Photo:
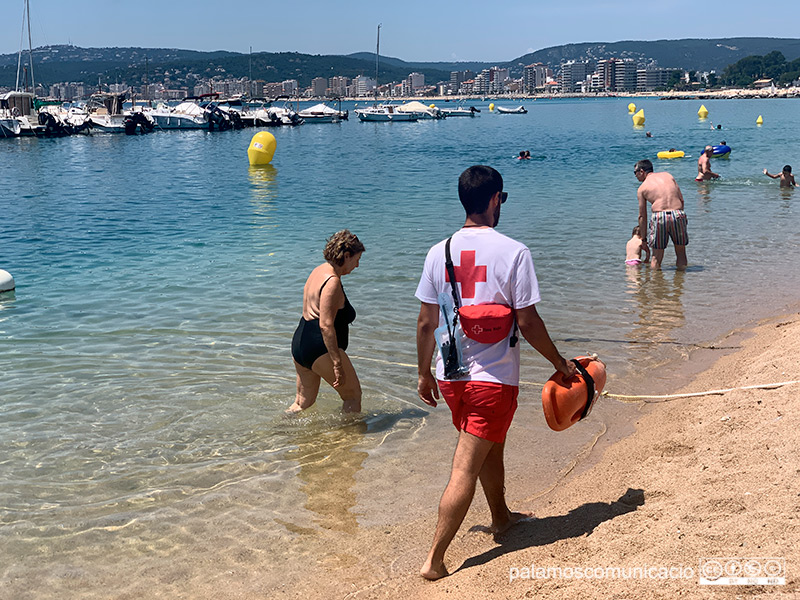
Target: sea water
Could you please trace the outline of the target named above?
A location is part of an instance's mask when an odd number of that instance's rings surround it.
[[[415,292],[425,253],[464,222],[456,188],[458,174],[472,164],[490,164],[502,172],[508,197],[497,229],[531,247],[543,297],[538,309],[563,355],[597,352],[609,367],[608,390],[639,395],[670,385],[672,373],[659,367],[735,327],[782,310],[798,300],[800,191],[784,190],[761,172],[799,164],[800,102],[793,100],[706,100],[711,120],[698,120],[699,101],[636,100],[647,119],[644,129],[633,128],[625,99],[553,100],[522,101],[529,114],[497,115],[482,101],[480,117],[401,123],[347,122],[272,129],[278,147],[271,166],[250,169],[245,153],[254,130],[7,140],[0,142],[0,268],[13,273],[18,289],[0,295],[0,558],[3,586],[35,598],[67,589],[73,579],[89,588],[123,563],[143,581],[153,561],[184,565],[186,582],[252,561],[242,549],[258,547],[276,569],[303,551],[302,538],[323,530],[354,533],[359,527],[431,513],[446,480],[454,435],[446,408],[431,409],[416,399]],[[342,419],[337,395],[324,385],[316,406],[297,418],[282,414],[295,396],[295,375],[288,346],[301,312],[303,281],[318,263],[327,237],[343,227],[355,232],[367,247],[359,269],[342,281],[359,315],[351,328],[349,349],[364,389],[364,415]],[[509,437],[510,466],[533,469],[545,489],[595,437],[632,418],[611,400],[601,400],[588,421],[557,435],[544,426],[537,388],[553,371],[527,344],[523,352],[521,408]],[[675,271],[673,248],[666,249],[663,272],[624,266],[625,248],[638,214],[633,164],[644,157],[675,176],[683,192],[689,221],[688,270]],[[724,140],[734,149],[729,159],[711,160],[720,181],[694,183],[700,149]],[[656,152],[674,147],[687,152],[684,159],[656,160]],[[510,494],[523,498],[541,491],[510,482]],[[24,581],[47,577],[50,585],[30,590]],[[531,150],[531,161],[514,160],[520,150]],[[641,386],[641,373],[649,373],[653,386]]]

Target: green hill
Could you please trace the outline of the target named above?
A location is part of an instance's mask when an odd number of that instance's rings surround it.
[[[644,63],[656,60],[659,67],[701,71],[722,71],[729,65],[751,55],[765,55],[772,51],[780,51],[789,61],[800,57],[800,39],[784,38],[722,38],[718,39],[693,39],[642,41],[596,42],[564,45],[547,48],[522,56],[506,64],[518,71],[525,65],[538,62],[553,66],[569,60],[621,58],[631,58]]]
[[[214,76],[229,78],[250,77],[271,82],[295,79],[304,87],[315,77],[374,75],[376,54],[367,52],[346,55],[310,55],[293,52],[244,54],[224,51],[209,52],[156,48],[82,48],[74,46],[47,46],[33,50],[36,81],[47,85],[58,82],[76,82],[91,86],[101,83],[125,82],[130,85],[140,85],[147,76],[151,82],[163,82],[169,87],[192,87],[197,80]],[[536,51],[504,63],[460,62],[406,62],[398,58],[381,56],[379,82],[401,81],[412,71],[423,72],[428,83],[449,80],[450,71],[470,69],[477,72],[494,64],[510,68],[513,76],[520,77],[525,65],[540,61],[556,69],[563,62],[569,60],[616,58],[633,58],[639,63],[692,70],[721,72],[728,66],[748,56],[765,56],[774,51],[780,52],[789,62],[800,57],[800,39],[782,38],[722,38],[642,41],[597,42],[562,45]],[[16,78],[17,54],[0,55],[0,86],[13,87]]]

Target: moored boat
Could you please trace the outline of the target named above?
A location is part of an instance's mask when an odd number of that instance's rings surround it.
[[[497,106],[496,110],[501,114],[526,114],[528,111],[523,107],[525,106],[521,106],[514,108],[509,108]]]
[[[428,106],[418,101],[410,101],[397,107],[397,112],[408,113],[414,114],[420,119],[441,119],[446,117],[443,111],[433,106]]]
[[[450,117],[473,117],[477,116],[480,112],[480,110],[474,107],[464,108],[466,107],[460,106],[456,108],[445,108],[440,110],[445,116]]]
[[[392,122],[396,121],[407,122],[416,122],[419,117],[414,112],[398,112],[396,106],[386,104],[384,105],[376,105],[369,107],[355,109],[354,111],[361,121],[386,122]]]
[[[304,109],[297,113],[306,123],[326,123],[339,122],[347,119],[347,111],[340,111],[330,107],[324,103],[320,103]]]

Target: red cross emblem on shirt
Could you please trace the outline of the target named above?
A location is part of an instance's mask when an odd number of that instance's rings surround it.
[[[454,269],[456,282],[461,284],[461,294],[462,298],[474,298],[476,283],[487,281],[487,265],[475,265],[476,257],[476,250],[461,250],[460,265],[454,265]],[[446,281],[450,282],[449,275],[446,271]]]

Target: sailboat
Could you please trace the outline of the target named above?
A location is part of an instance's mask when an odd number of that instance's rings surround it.
[[[376,84],[375,93],[375,103],[370,107],[355,109],[354,111],[361,121],[377,121],[381,122],[398,121],[418,121],[418,115],[412,112],[398,112],[395,106],[388,104],[378,104],[378,73],[381,23],[378,26],[376,56],[376,75],[375,80]]]
[[[18,65],[15,89],[0,96],[0,137],[16,137],[22,135],[34,135],[43,129],[38,123],[34,99],[34,93],[27,91],[28,66],[22,67],[22,44],[18,56]],[[23,24],[27,23],[29,50],[29,62],[31,82],[31,88],[35,90],[35,83],[33,70],[32,47],[30,23],[30,13],[29,0],[24,0],[23,19]],[[25,91],[20,89],[20,73],[24,73],[24,79]]]

